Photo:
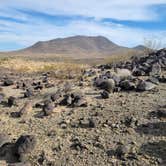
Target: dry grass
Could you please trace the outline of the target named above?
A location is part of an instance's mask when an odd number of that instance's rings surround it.
[[[66,62],[50,62],[36,61],[21,59],[12,58],[8,59],[1,59],[0,62],[0,67],[14,71],[22,73],[27,73],[44,72],[53,71],[55,77],[59,77],[64,78],[78,75],[77,76],[81,75],[82,71],[88,67],[88,65],[82,64],[78,64]]]
[[[138,56],[141,52],[140,53],[137,51],[136,51],[130,50],[132,51],[126,51],[120,54],[112,55],[108,58],[107,57],[104,63],[112,64],[116,64],[117,63],[126,61],[130,60],[133,56]]]

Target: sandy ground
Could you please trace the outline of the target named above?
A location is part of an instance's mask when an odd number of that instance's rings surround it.
[[[37,140],[37,144],[35,148],[28,157],[33,166],[40,165],[71,166],[115,166],[124,165],[128,166],[143,165],[147,166],[160,165],[166,165],[166,119],[160,119],[150,115],[152,112],[157,110],[161,107],[165,110],[164,106],[166,102],[166,84],[159,84],[155,90],[147,92],[122,92],[112,93],[109,99],[100,99],[100,91],[95,89],[87,80],[82,87],[77,86],[77,82],[71,81],[73,85],[73,89],[78,89],[83,92],[88,102],[88,107],[78,107],[70,108],[62,106],[56,106],[54,113],[49,116],[42,118],[37,117],[37,115],[42,109],[33,107],[33,108],[28,114],[20,118],[14,118],[10,116],[11,112],[19,111],[22,108],[26,101],[31,101],[34,107],[36,102],[43,101],[50,94],[55,92],[61,87],[63,87],[65,80],[61,83],[57,80],[55,80],[55,87],[45,89],[38,93],[34,97],[28,98],[22,98],[24,90],[17,89],[13,86],[5,87],[1,85],[2,91],[5,95],[5,102],[10,95],[18,98],[17,102],[17,106],[8,107],[7,105],[0,103],[0,133],[7,133],[13,142],[21,135],[25,135],[30,134],[35,136]],[[120,144],[126,147],[124,157],[120,158],[111,154]],[[81,126],[80,121],[86,123],[89,119],[93,121],[94,126]],[[127,126],[125,122],[126,117],[133,118],[132,126]],[[17,80],[25,79],[25,76],[14,75],[9,75]],[[27,76],[28,79],[40,80],[40,75],[38,76]],[[43,162],[39,164],[41,157],[45,158]],[[1,79],[4,75],[1,72]]]

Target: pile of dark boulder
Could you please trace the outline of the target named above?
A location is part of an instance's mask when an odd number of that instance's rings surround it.
[[[134,57],[128,62],[120,63],[113,65],[102,65],[97,68],[100,69],[99,75],[93,79],[93,83],[95,87],[97,87],[102,90],[104,90],[101,94],[102,98],[108,98],[108,94],[106,93],[121,91],[148,91],[156,88],[156,87],[159,83],[160,82],[166,82],[166,76],[161,72],[166,70],[166,49],[162,49],[160,50],[152,53],[147,56],[141,57]],[[91,70],[91,74],[94,73]]]

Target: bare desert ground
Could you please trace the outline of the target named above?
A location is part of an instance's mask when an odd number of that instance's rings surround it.
[[[143,58],[133,59],[128,62],[92,66],[85,64],[66,62],[49,62],[21,59],[2,59],[0,65],[1,70],[0,77],[0,165],[21,166],[27,165],[38,166],[88,166],[118,166],[122,165],[131,166],[139,165],[151,166],[166,165],[166,83],[166,74],[165,70],[166,64],[166,50],[164,49]]]

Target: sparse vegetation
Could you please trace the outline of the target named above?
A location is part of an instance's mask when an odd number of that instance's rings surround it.
[[[147,55],[154,51],[155,50],[157,50],[161,48],[162,44],[161,40],[156,38],[144,38],[144,43],[145,49],[143,51],[145,55]]]
[[[132,50],[130,51],[126,51],[122,53],[118,54],[112,55],[108,58],[107,57],[104,63],[109,63],[114,64],[115,63],[122,62],[130,60],[133,56],[136,56],[140,53],[137,51]]]
[[[80,76],[82,72],[83,69],[87,68],[87,65],[81,64],[70,63],[60,62],[50,62],[36,61],[20,59],[14,59],[16,58],[9,59],[5,58],[7,59],[2,59],[0,62],[0,67],[1,67],[14,71],[22,73],[29,73],[40,72],[44,72],[53,71],[55,77],[62,78],[70,77],[70,76],[74,77],[75,75]]]

